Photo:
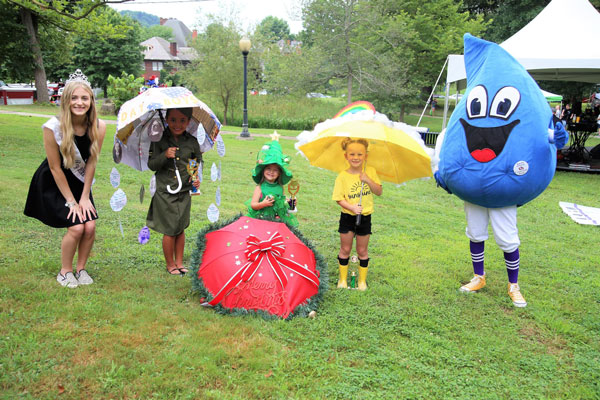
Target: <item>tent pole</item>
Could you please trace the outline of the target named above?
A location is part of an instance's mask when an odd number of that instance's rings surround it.
[[[447,81],[445,86],[445,95],[444,110],[443,114],[442,131],[444,131],[446,127],[447,118],[448,114],[449,104],[450,82]]]
[[[429,96],[426,104],[422,112],[416,125],[418,128],[425,112],[431,101],[434,92],[445,69],[448,62],[448,57],[447,57],[443,66],[439,74],[434,86]]]

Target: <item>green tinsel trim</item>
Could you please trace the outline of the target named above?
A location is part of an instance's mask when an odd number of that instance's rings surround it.
[[[208,225],[197,233],[196,240],[196,248],[193,250],[189,267],[192,283],[191,291],[197,294],[200,298],[204,298],[209,302],[213,297],[205,287],[202,281],[198,276],[198,271],[202,261],[202,257],[206,244],[205,234],[220,229],[238,220],[238,219],[244,215],[240,213],[236,216]],[[320,272],[318,293],[307,299],[305,303],[298,305],[286,319],[287,321],[296,316],[306,317],[311,311],[316,310],[323,299],[324,294],[328,288],[328,277],[327,264],[324,257],[318,252],[313,244],[307,239],[302,234],[297,228],[286,224],[291,231],[310,249],[312,250],[315,256],[316,268]],[[213,307],[219,313],[231,315],[259,315],[265,319],[270,320],[280,319],[280,317],[261,310],[248,310],[243,308],[229,309],[218,304]],[[282,223],[272,218],[265,217],[261,219]]]

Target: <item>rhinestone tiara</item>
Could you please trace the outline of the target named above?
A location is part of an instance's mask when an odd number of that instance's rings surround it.
[[[85,84],[89,87],[91,88],[91,85],[87,78],[82,72],[80,69],[76,69],[74,73],[69,75],[69,79],[67,79],[65,84],[69,84],[71,82],[81,82]]]

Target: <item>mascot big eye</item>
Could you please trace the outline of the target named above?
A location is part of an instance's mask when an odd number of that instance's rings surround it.
[[[556,167],[556,150],[564,145],[567,136],[561,124],[553,125],[552,112],[539,87],[523,67],[508,53],[497,44],[464,34],[465,63],[468,85],[465,95],[457,106],[450,119],[446,132],[438,145],[439,169],[435,174],[437,183],[463,200],[483,207],[494,208],[525,204],[543,192],[553,178]]]

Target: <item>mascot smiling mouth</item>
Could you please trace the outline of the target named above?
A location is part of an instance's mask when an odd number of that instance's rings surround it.
[[[498,156],[503,149],[513,128],[519,124],[521,120],[516,120],[506,125],[497,127],[478,127],[471,125],[461,118],[460,121],[464,129],[465,133],[468,150],[472,157],[476,160],[483,163],[489,162]]]

